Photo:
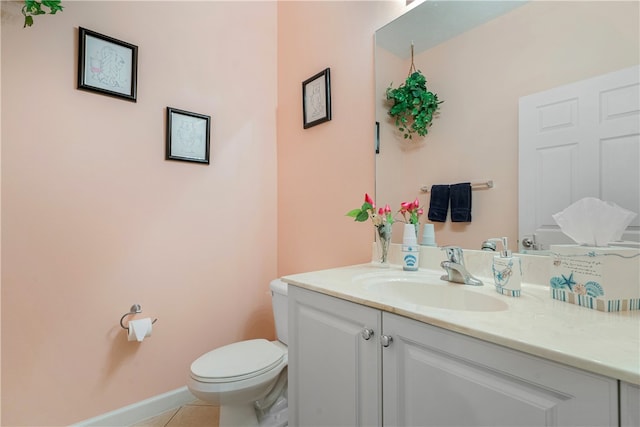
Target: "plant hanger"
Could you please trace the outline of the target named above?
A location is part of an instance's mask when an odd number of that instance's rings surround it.
[[[414,60],[414,43],[415,42],[411,41],[410,49],[411,57],[411,61],[408,77],[410,76],[417,71],[415,67]]]

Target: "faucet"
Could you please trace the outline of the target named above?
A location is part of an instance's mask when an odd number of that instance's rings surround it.
[[[442,280],[469,285],[478,286],[482,286],[484,282],[474,277],[469,273],[464,264],[463,252],[460,247],[452,246],[441,247],[446,253],[448,261],[442,261],[440,266],[448,273],[440,277]]]

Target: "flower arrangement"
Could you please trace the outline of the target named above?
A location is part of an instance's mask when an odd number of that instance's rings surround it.
[[[378,263],[381,266],[388,266],[388,250],[391,242],[392,232],[392,226],[394,220],[390,206],[387,203],[383,208],[379,208],[377,212],[373,199],[367,194],[365,194],[365,199],[363,204],[360,208],[349,211],[346,215],[354,218],[354,221],[363,222],[370,218],[377,231]]]
[[[387,224],[392,225],[394,221],[390,206],[387,203],[383,208],[379,208],[376,213],[375,204],[371,196],[365,193],[365,197],[364,202],[361,208],[351,210],[346,215],[354,218],[354,221],[363,222],[371,218],[373,225],[377,227]]]
[[[412,202],[402,202],[401,207],[399,211],[403,216],[406,223],[414,224],[415,225],[419,224],[420,216],[423,215],[424,211],[420,206],[418,198],[417,198]]]

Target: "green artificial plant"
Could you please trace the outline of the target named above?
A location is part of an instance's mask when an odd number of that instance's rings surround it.
[[[424,137],[428,133],[428,129],[431,125],[434,115],[443,101],[439,101],[437,95],[427,90],[425,76],[418,70],[416,70],[413,61],[413,44],[411,47],[411,65],[408,76],[404,83],[394,90],[391,85],[387,88],[386,93],[387,100],[393,102],[389,110],[389,115],[395,119],[395,126],[404,133],[404,139],[412,139],[414,133]]]
[[[61,4],[61,0],[25,0],[22,9],[22,13],[25,18],[24,24],[24,28],[33,26],[33,16],[38,15],[42,15],[47,13],[51,14],[55,14],[59,11],[63,11],[63,7]],[[48,13],[44,8],[48,9]]]

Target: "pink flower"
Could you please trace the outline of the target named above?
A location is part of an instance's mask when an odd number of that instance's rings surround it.
[[[402,202],[399,212],[404,216],[405,222],[413,224],[419,224],[419,217],[424,214],[424,210],[420,207],[420,203],[418,197],[412,202]]]
[[[371,204],[373,208],[375,208],[375,204],[373,200],[370,195],[367,194],[369,193],[365,193],[365,202]]]
[[[384,208],[380,208],[376,213],[375,204],[371,196],[367,193],[365,193],[364,203],[361,207],[347,212],[347,216],[354,218],[354,221],[363,222],[370,218],[375,226],[379,227],[385,224],[393,224],[394,221],[390,206],[387,203]]]

